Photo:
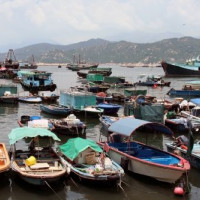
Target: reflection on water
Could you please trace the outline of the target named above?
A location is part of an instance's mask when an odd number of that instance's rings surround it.
[[[93,185],[85,185],[76,181],[76,186],[72,180],[68,179],[64,182],[55,185],[51,185],[52,188],[38,188],[23,182],[19,179],[14,178],[13,173],[9,173],[5,176],[1,176],[0,187],[1,194],[0,199],[5,200],[34,200],[38,199],[49,200],[54,200],[59,199],[65,200],[92,199],[96,200],[109,199],[121,200],[122,199],[145,199],[154,200],[159,199],[166,200],[173,199],[171,200],[180,199],[199,199],[200,191],[200,183],[199,179],[200,173],[198,170],[192,169],[189,178],[191,189],[190,195],[186,198],[180,198],[173,195],[173,187],[168,184],[164,184],[145,177],[138,176],[134,174],[126,174],[123,180],[126,184],[122,184],[124,191],[116,187],[106,188]],[[9,150],[8,133],[14,128],[18,127],[18,121],[22,115],[32,115],[41,116],[44,118],[54,118],[54,116],[48,115],[40,112],[39,104],[32,104],[20,103],[17,105],[0,105],[0,126],[1,132],[0,137],[0,141],[5,143]],[[70,71],[64,67],[60,68],[56,67],[39,67],[39,70],[45,70],[53,73],[53,79],[58,87],[57,92],[67,89],[72,86],[80,84],[80,80],[77,80],[77,73]],[[117,66],[106,66],[113,68],[113,76],[125,75],[128,81],[137,82],[139,74],[158,75],[163,75],[162,68],[124,68]],[[100,123],[99,120],[89,116],[82,116],[81,119],[87,126],[86,137],[99,142],[100,133],[104,132]],[[165,142],[170,140],[168,137],[158,134],[149,133],[149,134],[138,133],[134,135],[134,139],[161,148],[165,148]],[[169,89],[167,86],[162,88],[148,88],[148,93],[161,98],[167,97],[166,94]],[[179,78],[175,79],[171,78],[166,80],[172,81],[171,86],[177,89],[180,89],[184,81],[196,80],[189,78]],[[62,140],[57,145],[65,143],[70,138],[60,134],[57,136]],[[24,140],[18,143],[19,146],[27,145],[29,141]],[[0,80],[0,83],[5,83],[7,80]],[[18,85],[19,91],[23,91],[20,85]],[[123,115],[123,109],[120,109],[119,113]],[[119,90],[123,92],[123,88]],[[118,89],[114,89],[113,90],[118,91]]]

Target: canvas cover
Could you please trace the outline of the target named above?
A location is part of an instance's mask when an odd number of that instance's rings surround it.
[[[25,138],[29,137],[32,138],[39,136],[43,137],[48,136],[46,137],[51,137],[55,140],[60,141],[60,140],[55,134],[48,130],[43,128],[35,128],[23,127],[21,128],[22,127],[13,129],[12,130],[8,136],[9,138],[10,145],[15,144],[17,141],[22,139]]]
[[[93,140],[80,138],[81,137],[76,137],[78,138],[73,138],[68,140],[67,143],[64,144],[59,146],[61,152],[67,157],[71,160],[73,161],[79,154],[80,153],[87,149],[87,148],[91,148],[93,150],[97,152],[102,152],[102,150]]]

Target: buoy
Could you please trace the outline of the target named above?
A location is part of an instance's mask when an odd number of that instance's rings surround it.
[[[178,186],[174,188],[174,194],[177,195],[184,195],[185,193],[183,188],[179,186]]]

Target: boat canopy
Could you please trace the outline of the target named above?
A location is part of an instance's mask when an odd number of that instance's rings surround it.
[[[43,71],[20,71],[20,74],[24,76],[44,76],[45,75],[46,76],[50,76],[52,73],[47,72]]]
[[[59,141],[61,140],[55,135],[55,134],[48,130],[44,128],[37,128],[21,127],[23,128],[18,128],[12,129],[12,130],[8,136],[9,138],[10,145],[15,144],[17,141],[22,139],[25,138],[29,137],[32,138],[39,136],[43,137],[47,136],[45,137],[52,137],[54,140]]]
[[[80,138],[81,137],[76,137],[78,138],[73,138],[68,140],[67,143],[64,144],[59,146],[60,149],[62,153],[66,156],[71,160],[73,161],[79,154],[80,153],[87,149],[87,148],[91,148],[93,150],[97,152],[102,152],[102,150],[93,140]]]
[[[161,132],[169,135],[173,135],[173,133],[169,128],[164,125],[160,123],[151,122],[143,120],[132,118],[123,118],[111,124],[111,125],[108,130],[115,133],[128,137],[130,137],[136,130],[137,129],[143,126],[151,128],[151,130],[153,130]]]

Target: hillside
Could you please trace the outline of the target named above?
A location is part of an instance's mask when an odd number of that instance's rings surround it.
[[[33,53],[35,57],[36,62],[53,63],[67,63],[72,61],[73,55],[77,55],[77,58],[80,53],[82,59],[89,62],[110,63],[110,62],[119,63],[158,63],[162,60],[165,60],[179,62],[184,62],[186,59],[198,56],[200,53],[200,39],[189,37],[184,37],[180,38],[176,38],[168,39],[153,43],[147,43],[143,44],[127,42],[127,41],[112,42],[100,39],[93,39],[83,42],[67,45],[56,45],[44,43],[37,44],[18,49],[15,50],[15,54],[18,60],[28,60]],[[1,59],[5,58],[6,53],[0,55]]]

